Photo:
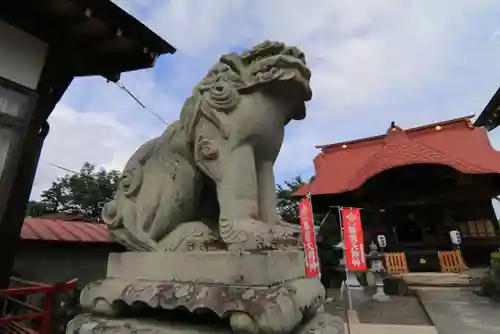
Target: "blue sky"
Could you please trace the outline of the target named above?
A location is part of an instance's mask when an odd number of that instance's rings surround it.
[[[307,177],[313,174],[312,159],[317,153],[314,145],[330,143],[384,133],[392,120],[404,128],[480,112],[500,84],[500,0],[442,0],[438,1],[364,0],[311,1],[285,0],[116,0],[118,4],[143,21],[165,39],[179,49],[174,56],[162,56],[154,69],[125,74],[121,80],[141,101],[168,121],[176,120],[185,98],[222,53],[244,49],[265,39],[278,40],[298,46],[305,52],[312,71],[313,100],[308,104],[308,115],[305,121],[294,122],[287,128],[284,146],[275,167],[278,182],[299,174]],[[159,135],[164,129],[164,124],[141,108],[126,94],[101,78],[77,78],[50,117],[51,129],[42,154],[42,160],[78,170],[85,161],[107,168],[121,169],[134,150],[147,139]],[[41,161],[32,193],[34,198],[63,172]],[[490,138],[494,145],[500,148],[500,130]]]

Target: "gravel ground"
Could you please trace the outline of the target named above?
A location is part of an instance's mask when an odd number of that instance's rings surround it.
[[[353,308],[358,314],[359,319],[361,323],[400,325],[432,325],[432,324],[418,299],[412,296],[391,296],[391,301],[384,303],[376,302],[370,299],[373,292],[360,293],[356,297],[356,293],[352,293],[353,301]],[[334,299],[325,303],[325,311],[334,315],[341,316],[345,321],[345,317],[347,303],[340,300],[340,290],[328,290],[328,296]]]

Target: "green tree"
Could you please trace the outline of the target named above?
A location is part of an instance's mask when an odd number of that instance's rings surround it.
[[[86,162],[78,173],[70,174],[58,178],[49,189],[42,192],[41,197],[41,203],[47,208],[52,208],[52,212],[64,212],[73,215],[85,216],[97,221],[101,221],[101,212],[103,203],[111,200],[116,191],[121,172],[115,170],[107,171],[103,169],[96,170],[96,166]]]
[[[49,207],[45,204],[38,201],[29,201],[27,204],[26,209],[25,216],[30,217],[36,217],[43,216],[50,213],[55,212],[53,208]]]
[[[298,203],[303,198],[294,196],[292,195],[306,183],[300,175],[299,175],[288,181],[284,181],[284,185],[276,185],[277,201],[277,210],[284,222],[299,224],[300,220],[298,209]],[[323,222],[326,216],[326,212],[313,212],[314,224],[318,225]],[[309,179],[309,183],[314,180],[314,175]]]
[[[301,176],[297,176],[292,179],[293,180],[285,181],[283,185],[277,185],[276,194],[277,192],[277,210],[284,222],[299,224],[300,220],[298,210],[298,203],[301,198],[294,197],[293,195],[301,186],[305,184]]]

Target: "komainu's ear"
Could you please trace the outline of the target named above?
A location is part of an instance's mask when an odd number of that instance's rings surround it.
[[[220,153],[219,144],[216,139],[212,138],[208,138],[202,135],[197,137],[194,146],[194,157],[195,163],[198,169],[206,176],[212,180],[216,182],[220,180],[221,174],[219,157],[220,159]]]
[[[206,160],[213,160],[217,158],[218,157],[219,149],[216,140],[212,139],[205,138],[201,138],[199,141],[197,146],[202,158]]]

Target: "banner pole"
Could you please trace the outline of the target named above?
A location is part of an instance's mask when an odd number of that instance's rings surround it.
[[[321,227],[322,225],[326,220],[329,216],[331,212],[331,208],[330,207],[327,213],[323,219],[320,223],[318,227]]]
[[[341,235],[342,241],[344,245],[343,249],[344,265],[345,272],[346,278],[344,282],[345,285],[347,290],[349,310],[352,311],[353,309],[351,294],[349,285],[347,284],[348,274],[347,260],[346,253],[345,240],[345,236],[343,226],[343,222],[341,210],[341,207],[338,207],[339,224]]]

